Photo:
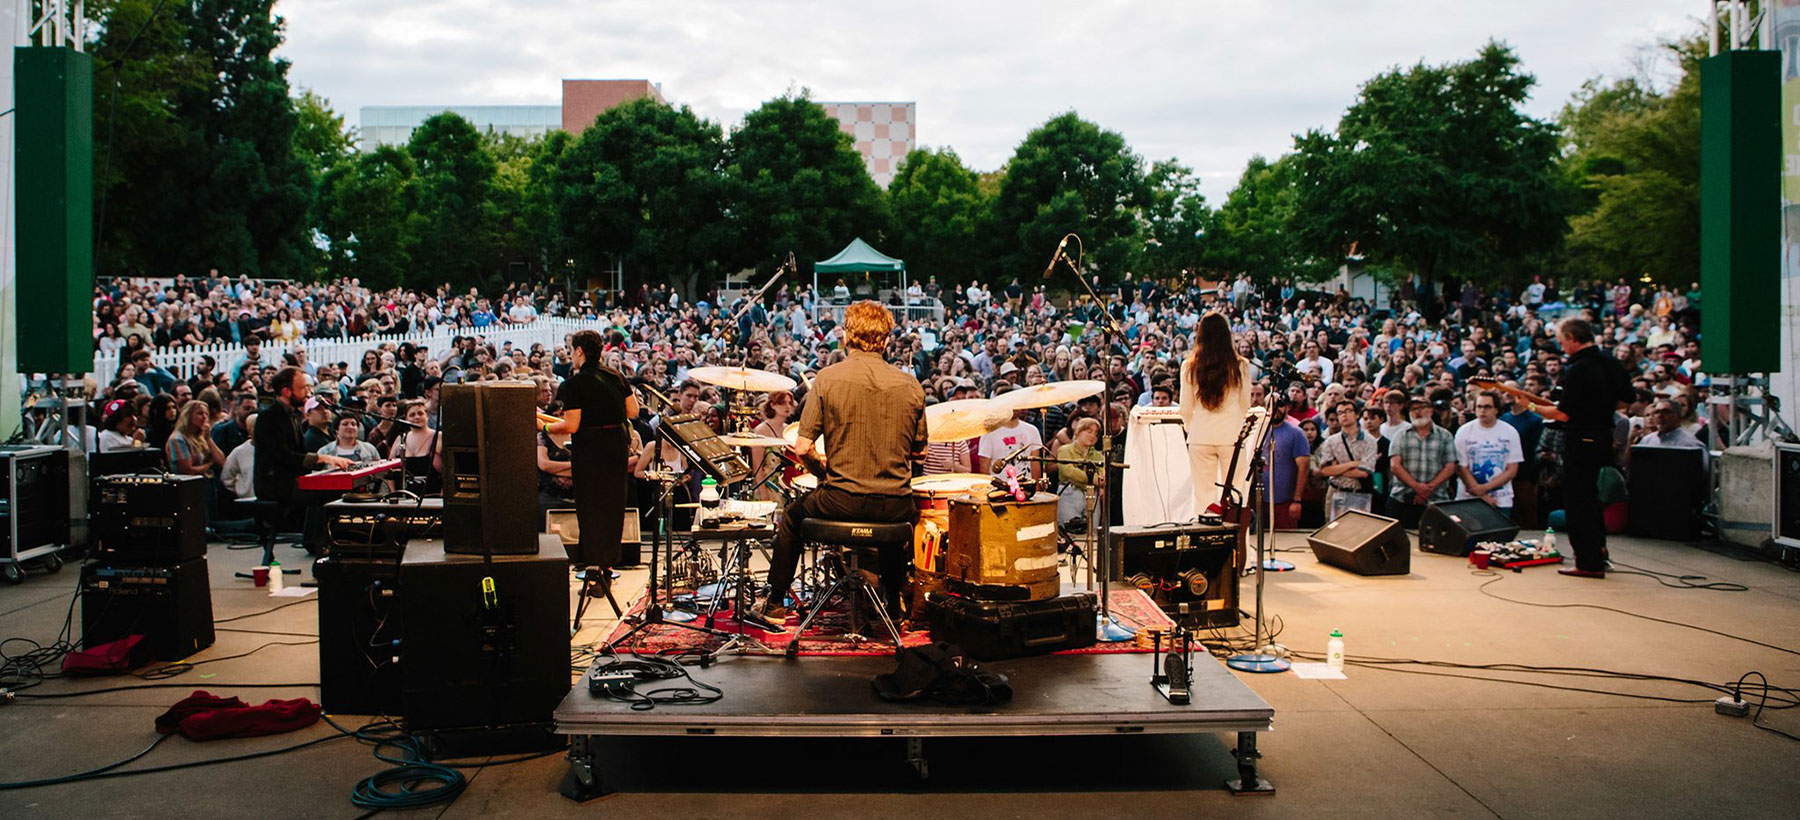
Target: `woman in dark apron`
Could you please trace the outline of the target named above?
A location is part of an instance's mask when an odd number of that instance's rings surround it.
[[[556,399],[563,404],[564,416],[558,421],[540,420],[541,433],[570,434],[570,461],[580,538],[571,563],[609,569],[619,560],[627,486],[628,433],[625,428],[626,419],[636,411],[636,402],[622,374],[601,364],[602,339],[596,331],[582,330],[571,338],[572,373],[559,388]]]

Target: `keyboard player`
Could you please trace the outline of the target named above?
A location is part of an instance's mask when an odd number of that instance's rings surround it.
[[[350,459],[309,451],[303,445],[301,410],[312,393],[312,383],[304,371],[292,365],[278,370],[269,380],[268,387],[273,396],[268,406],[260,412],[252,438],[255,470],[254,487],[257,500],[277,503],[281,522],[286,520],[297,509],[306,509],[303,544],[313,554],[322,551],[323,528],[322,505],[340,494],[299,490],[299,476],[319,468],[348,469],[355,463]]]

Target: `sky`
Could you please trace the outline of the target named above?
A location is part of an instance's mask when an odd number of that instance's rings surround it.
[[[999,168],[1031,129],[1070,109],[1123,137],[1146,161],[1174,158],[1199,173],[1208,202],[1221,203],[1252,155],[1277,156],[1291,149],[1293,134],[1335,124],[1363,81],[1388,68],[1469,59],[1490,38],[1512,46],[1539,83],[1526,111],[1549,119],[1589,77],[1633,75],[1653,55],[1655,43],[1699,30],[1702,0],[1203,0],[969,1],[912,0],[907,3],[689,0],[282,0],[291,82],[325,96],[353,127],[364,105],[558,104],[562,78],[640,78],[660,83],[665,97],[729,128],[765,100],[803,89],[821,101],[915,101],[919,144],[954,149],[970,167],[984,171]]]

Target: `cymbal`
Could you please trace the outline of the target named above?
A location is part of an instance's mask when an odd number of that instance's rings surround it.
[[[755,434],[731,434],[720,436],[720,441],[730,446],[749,447],[766,447],[785,446],[790,442],[781,438],[776,438]]]
[[[689,377],[697,381],[735,390],[758,392],[773,392],[793,389],[797,385],[793,379],[768,371],[743,367],[725,367],[711,366],[691,369],[688,373]]]
[[[989,399],[959,399],[930,405],[925,408],[925,417],[929,442],[942,443],[976,438],[1002,426],[1011,418],[1012,410],[998,407]]]
[[[791,448],[797,445],[798,437],[798,422],[787,424],[783,431],[783,437],[788,446]],[[825,456],[825,448],[822,435],[819,439],[815,440],[814,447],[815,451],[821,456]]]
[[[1097,380],[1076,380],[1049,383],[1016,389],[989,399],[991,403],[1010,412],[1014,410],[1050,407],[1070,403],[1085,397],[1101,393],[1105,388],[1104,382]]]

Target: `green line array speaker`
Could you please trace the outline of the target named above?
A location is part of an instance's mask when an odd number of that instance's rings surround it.
[[[1723,374],[1771,373],[1781,368],[1779,271],[1781,239],[1780,208],[1781,151],[1780,52],[1739,50],[1708,57],[1701,62],[1701,225],[1702,342],[1707,372]]]
[[[15,49],[15,121],[17,275],[16,344],[18,367],[21,372],[86,373],[93,369],[92,308],[94,238],[93,229],[93,107],[92,60],[87,54],[63,47],[20,47]]]

